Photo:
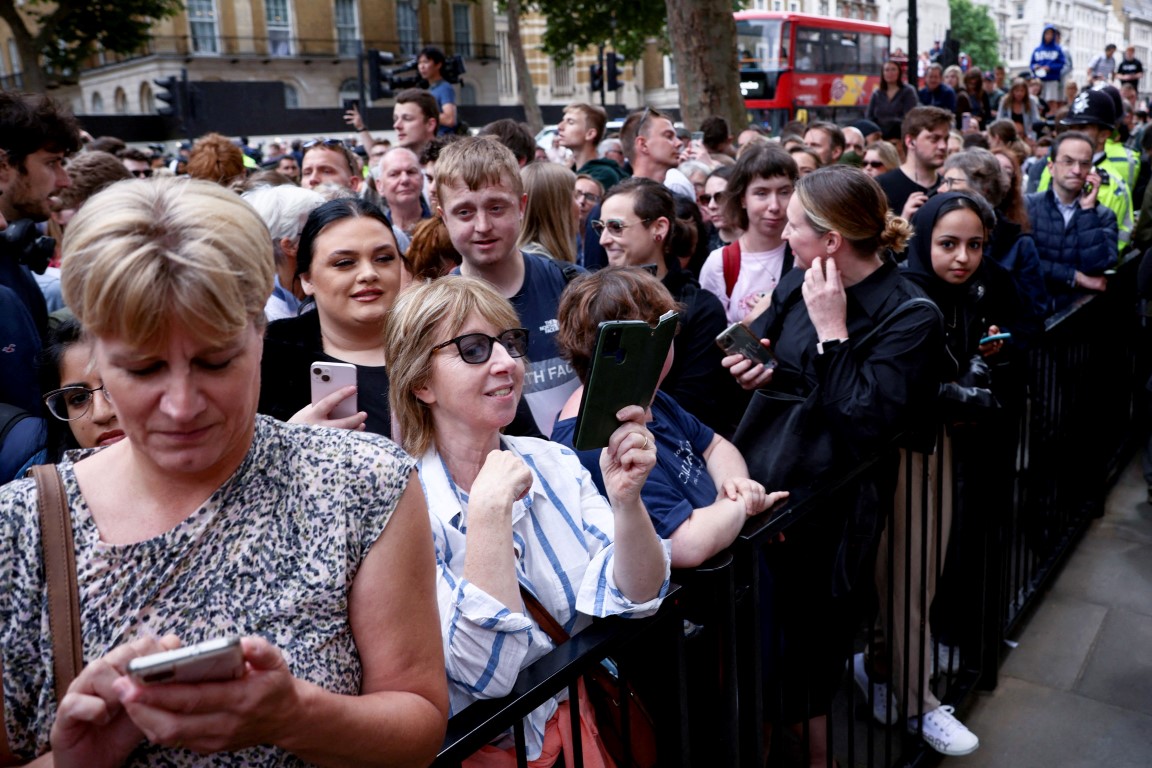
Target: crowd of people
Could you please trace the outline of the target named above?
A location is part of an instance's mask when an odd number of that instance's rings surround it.
[[[904,723],[942,755],[970,754],[980,742],[926,684],[954,660],[954,622],[919,615],[933,600],[950,532],[967,510],[951,493],[953,463],[969,452],[971,427],[1010,417],[1022,358],[1050,316],[1086,293],[1105,291],[1117,259],[1152,242],[1145,133],[1133,121],[1132,66],[1102,72],[1062,106],[1062,59],[1045,53],[1025,79],[928,65],[921,84],[889,60],[863,119],[734,127],[712,116],[694,139],[666,113],[644,106],[609,137],[604,109],[571,103],[557,129],[557,152],[540,147],[524,125],[507,119],[460,137],[451,95],[416,88],[396,94],[394,143],[375,139],[355,107],[345,115],[359,143],[328,138],[256,150],[217,134],[202,136],[168,161],[109,137],[93,139],[50,97],[0,92],[0,213],[8,223],[0,251],[0,579],[0,642],[4,687],[0,756],[28,760],[50,753],[57,764],[214,764],[346,764],[366,754],[397,764],[426,765],[438,749],[447,718],[478,699],[507,695],[519,671],[554,647],[529,608],[536,605],[572,633],[601,615],[646,615],[658,610],[675,568],[695,567],[730,546],[748,519],[767,513],[820,474],[883,452],[883,459],[834,494],[823,514],[799,522],[762,558],[766,718],[807,735],[810,764],[825,765],[827,703],[848,669],[881,724]],[[604,320],[656,321],[675,310],[679,323],[652,401],[621,409],[607,448],[576,451],[575,426]],[[84,667],[58,701],[38,524],[39,491],[25,470],[54,463],[73,522]],[[126,673],[131,659],[222,636],[241,636],[246,671],[238,680],[145,685]],[[772,427],[771,402],[803,402],[811,441],[791,462],[768,467],[755,439]],[[572,740],[566,692],[532,713],[527,722],[528,758],[550,766]],[[753,356],[717,345],[730,326],[744,326],[766,352]],[[511,765],[507,739],[478,752],[472,765]],[[941,493],[928,520],[905,514],[903,499]],[[348,382],[315,396],[315,378],[348,369]],[[891,538],[899,567],[890,573],[876,556]],[[442,59],[424,52],[420,71],[433,83]],[[860,628],[876,624],[868,649],[854,653]],[[885,625],[927,629],[885,638]]]

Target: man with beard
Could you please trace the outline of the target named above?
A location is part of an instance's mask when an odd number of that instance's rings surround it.
[[[44,243],[36,243],[39,234],[33,225],[48,220],[58,192],[71,184],[64,166],[65,158],[80,147],[80,129],[74,118],[47,96],[0,91],[0,220],[0,227],[10,227],[0,238],[0,406],[9,406],[34,414],[41,413],[35,361],[47,329],[47,306],[31,270],[42,273],[53,250]],[[20,451],[13,448],[22,430],[13,430],[0,448],[0,473],[11,468],[9,458]],[[13,478],[0,475],[0,483]]]

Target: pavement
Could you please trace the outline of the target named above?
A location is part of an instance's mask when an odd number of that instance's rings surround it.
[[[972,693],[957,716],[982,740],[979,749],[970,755],[940,761],[947,768],[1147,768],[1152,765],[1152,514],[1138,456],[1133,459],[1108,497],[1104,517],[1095,520],[1033,613],[1010,640],[1019,644],[1006,653],[995,691]]]

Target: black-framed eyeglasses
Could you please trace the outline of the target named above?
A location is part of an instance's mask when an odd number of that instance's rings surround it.
[[[104,385],[97,388],[91,389],[80,386],[70,386],[55,390],[45,395],[43,399],[50,413],[56,418],[63,421],[71,421],[82,417],[90,410],[95,394],[100,391],[108,403],[112,402],[111,397]]]
[[[463,361],[469,364],[483,364],[489,360],[495,343],[502,344],[510,357],[517,358],[525,356],[527,351],[529,332],[526,328],[511,328],[494,337],[483,333],[469,333],[458,336],[433,347],[431,353],[450,345],[456,346]]]
[[[581,190],[576,190],[574,194],[577,202],[585,201],[591,204],[596,204],[600,202],[601,197],[598,193],[579,191]]]
[[[625,223],[624,221],[616,219],[602,220],[591,220],[591,225],[598,235],[603,233],[606,228],[612,236],[620,236],[624,230],[637,224],[641,224],[647,226],[653,219],[647,218],[633,223]]]

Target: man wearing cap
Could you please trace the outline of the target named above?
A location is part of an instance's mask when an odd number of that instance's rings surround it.
[[[1103,173],[1092,164],[1096,140],[1085,133],[1069,130],[1054,141],[1047,165],[1052,179],[1052,189],[1026,196],[1028,213],[1046,284],[1053,301],[1051,309],[1058,310],[1070,303],[1077,293],[1084,291],[1104,291],[1108,283],[1104,271],[1115,265],[1118,253],[1116,217],[1096,197],[1105,190]]]
[[[1100,81],[1107,82],[1111,81],[1115,72],[1116,64],[1114,56],[1117,46],[1111,43],[1106,45],[1104,53],[1094,57],[1090,63],[1087,71],[1088,83],[1092,84]]]
[[[1110,157],[1107,153],[1107,142],[1113,131],[1115,123],[1115,107],[1113,99],[1104,90],[1083,90],[1075,98],[1061,124],[1084,134],[1094,143],[1092,159],[1094,167],[1102,178],[1097,195],[1099,202],[1114,213],[1119,229],[1119,248],[1123,249],[1128,246],[1134,224],[1131,191],[1126,179],[1129,172],[1128,158]],[[1035,190],[1040,193],[1049,189],[1052,176],[1052,162],[1043,167]]]

